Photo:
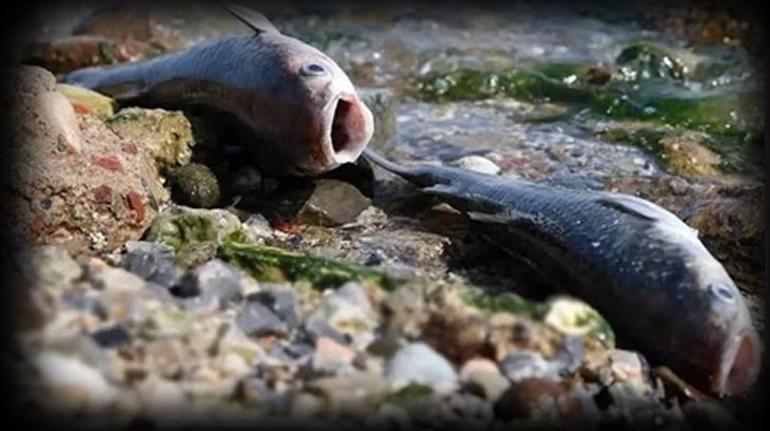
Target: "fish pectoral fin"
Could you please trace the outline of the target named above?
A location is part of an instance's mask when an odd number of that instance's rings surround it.
[[[505,214],[492,214],[472,211],[467,213],[469,217],[473,220],[481,222],[490,223],[509,224],[516,218],[509,215]]]
[[[220,2],[225,9],[242,22],[251,28],[258,34],[266,32],[280,33],[280,31],[262,14],[247,7],[229,2]]]

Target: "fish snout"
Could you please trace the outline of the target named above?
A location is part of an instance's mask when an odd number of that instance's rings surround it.
[[[328,115],[324,153],[329,164],[333,167],[354,161],[360,156],[372,137],[374,129],[374,122],[372,113],[356,94],[342,94],[333,101]]]
[[[713,383],[713,391],[721,395],[741,395],[748,392],[758,377],[761,363],[761,344],[758,334],[753,328],[748,328],[730,339],[723,355],[717,376]]]

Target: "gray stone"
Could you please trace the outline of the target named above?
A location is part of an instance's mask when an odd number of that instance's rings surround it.
[[[580,337],[572,335],[566,335],[563,342],[552,361],[554,365],[558,368],[560,374],[565,376],[574,373],[580,366],[585,355],[585,351],[583,343]]]
[[[213,302],[213,308],[224,308],[228,302],[236,299],[240,296],[241,284],[243,274],[232,266],[218,259],[214,259],[203,264],[181,279],[180,283],[171,289],[172,293],[183,298],[183,304],[188,307],[195,308],[198,303],[209,304]]]
[[[454,389],[458,382],[458,376],[453,367],[445,358],[425,343],[416,342],[399,349],[389,360],[386,365],[386,375],[397,389],[412,383],[417,383],[429,386],[438,392]]]
[[[253,301],[248,301],[243,306],[240,312],[236,318],[237,325],[248,335],[254,337],[260,337],[266,335],[275,335],[284,336],[288,334],[289,330],[288,325],[279,318],[276,314],[259,302]]]
[[[508,388],[511,385],[507,378],[498,372],[485,372],[475,372],[470,374],[467,379],[466,386],[470,392],[474,393],[481,397],[494,403]]]
[[[182,272],[177,266],[174,259],[174,253],[172,248],[166,245],[158,243],[141,241],[130,241],[125,244],[127,252],[122,261],[122,266],[129,271],[138,275],[147,281],[156,283],[167,288],[175,285],[182,276]]]
[[[297,219],[300,223],[324,226],[338,226],[355,221],[359,214],[371,205],[371,201],[354,186],[346,182],[330,179],[323,179],[317,181],[314,191],[297,214]]]
[[[126,328],[120,325],[116,325],[98,330],[91,334],[94,340],[103,348],[117,348],[129,344],[132,339],[131,334],[126,329]]]
[[[256,301],[267,307],[292,328],[299,326],[299,319],[296,308],[296,293],[292,290],[285,288],[270,287],[249,296],[249,301]]]
[[[471,155],[460,158],[453,164],[460,168],[477,172],[486,174],[495,175],[500,172],[500,167],[490,160],[484,157],[474,155]]]
[[[325,399],[329,410],[333,413],[347,413],[360,414],[364,411],[373,409],[383,401],[390,392],[389,382],[381,376],[363,373],[357,373],[328,377],[323,377],[309,381],[306,385],[306,391],[320,396]]]
[[[541,378],[556,381],[560,380],[557,367],[554,364],[547,361],[537,352],[526,350],[507,354],[500,362],[500,366],[505,375],[514,382],[530,378]]]
[[[300,334],[301,334],[303,338],[312,343],[315,343],[316,339],[323,336],[330,338],[342,344],[347,344],[349,340],[341,333],[334,328],[325,320],[318,318],[312,318],[312,317],[305,320],[302,325]]]
[[[334,291],[327,291],[322,299],[320,306],[313,311],[309,317],[325,320],[334,328],[341,333],[356,337],[370,333],[377,325],[378,315],[372,308],[367,296],[360,284],[355,282],[349,282]]]

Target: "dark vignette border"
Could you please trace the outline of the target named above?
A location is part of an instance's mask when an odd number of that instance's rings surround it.
[[[16,354],[12,341],[13,328],[11,317],[15,311],[13,299],[16,293],[25,286],[10,278],[9,265],[10,257],[18,247],[18,243],[6,233],[10,215],[4,203],[0,203],[0,264],[3,284],[1,301],[2,307],[2,340],[5,344],[0,352],[0,375],[5,387],[5,402],[1,404],[6,411],[4,416],[9,424],[40,425],[53,428],[78,427],[78,423],[63,423],[21,404],[16,397],[24,383],[7,368],[7,358]],[[567,7],[580,8],[587,4],[612,13],[618,12],[632,20],[635,13],[653,5],[668,6],[694,5],[706,9],[714,8],[726,10],[738,18],[749,21],[763,30],[750,52],[758,59],[765,73],[764,79],[766,96],[765,115],[769,112],[770,89],[766,84],[768,67],[767,58],[767,33],[764,29],[767,7],[764,2],[724,0],[696,1],[692,0],[622,1],[597,0],[584,2],[574,1],[560,1]],[[2,15],[4,21],[0,27],[0,100],[5,100],[4,96],[14,84],[8,77],[7,68],[18,63],[26,39],[36,31],[41,11],[53,5],[58,8],[78,3],[74,1],[45,2],[28,0],[23,2],[7,4]],[[3,115],[0,124],[0,183],[4,189],[13,177],[15,163],[8,132],[7,115]],[[767,379],[758,382],[752,398],[746,400],[748,412],[753,419],[752,428],[760,428],[766,421]],[[462,19],[463,5],[502,8],[514,1],[478,1],[446,0],[433,3],[452,10]],[[263,429],[341,429],[346,427],[334,424],[302,423],[272,423],[249,427]],[[321,9],[329,0],[314,2],[291,1],[287,4],[305,9]],[[407,1],[379,0],[377,4],[397,8],[405,4],[415,4],[416,0]],[[765,133],[765,163],[770,159],[770,146]],[[765,269],[770,261],[770,254],[765,240]],[[184,7],[184,1],[164,2]],[[765,203],[770,197],[767,187],[765,187]],[[138,423],[131,427],[146,428],[146,424]],[[9,106],[1,106],[6,113]],[[768,367],[766,357],[763,366]],[[342,4],[347,1],[335,1]],[[765,294],[768,303],[767,288]],[[546,2],[551,5],[557,2]]]

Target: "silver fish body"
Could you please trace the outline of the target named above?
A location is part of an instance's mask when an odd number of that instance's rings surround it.
[[[357,159],[373,134],[373,120],[371,112],[361,100],[348,76],[331,58],[310,45],[281,33],[258,13],[242,9],[235,15],[256,30],[254,35],[228,37],[207,41],[184,50],[140,62],[82,69],[65,75],[62,80],[110,95],[121,101],[129,101],[140,106],[182,108],[188,106],[202,106],[233,116],[253,133],[254,141],[250,148],[264,172],[270,174],[314,175]]]
[[[626,194],[569,190],[453,168],[422,165],[403,167],[390,162],[368,148],[363,155],[381,166],[417,184],[424,192],[438,196],[478,221],[498,224],[517,241],[528,245],[533,260],[555,263],[575,281],[565,286],[571,293],[587,301],[606,317],[622,338],[653,359],[667,365],[699,386],[719,395],[740,394],[748,390],[756,379],[759,370],[761,346],[743,297],[723,267],[708,251],[697,237],[697,233],[672,213],[648,201]]]

